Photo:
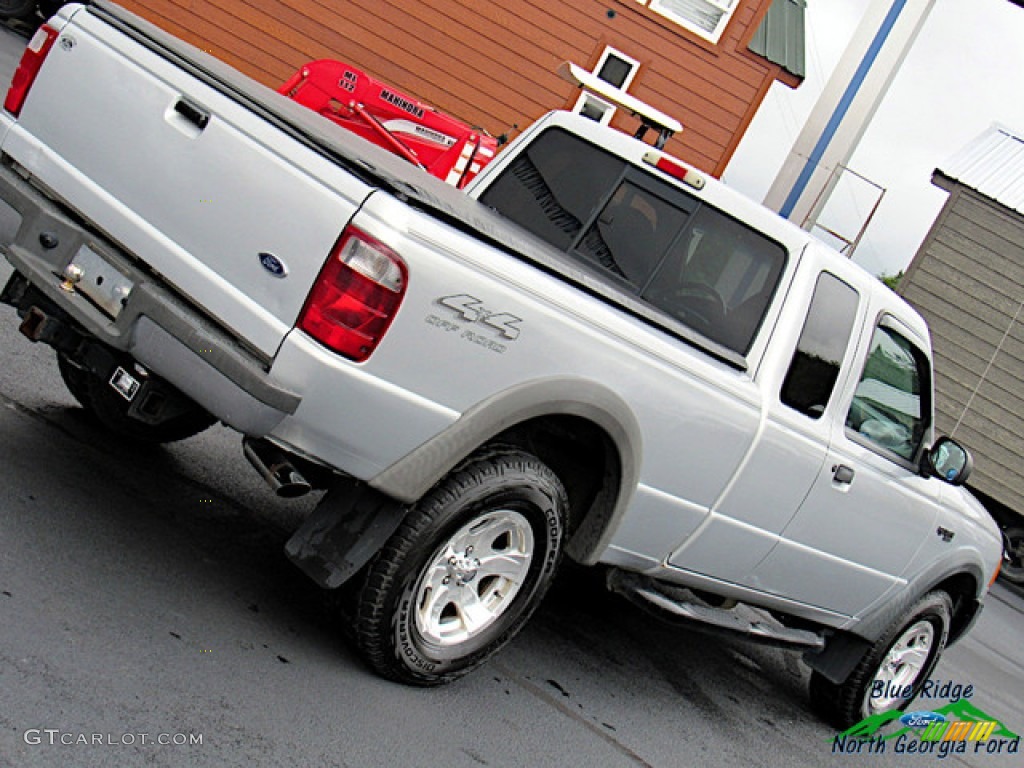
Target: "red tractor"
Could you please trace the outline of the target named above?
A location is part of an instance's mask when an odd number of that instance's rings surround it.
[[[279,92],[345,128],[394,153],[458,188],[464,187],[497,153],[498,141],[487,133],[433,108],[345,63],[332,60],[318,60],[306,64],[279,88]]]

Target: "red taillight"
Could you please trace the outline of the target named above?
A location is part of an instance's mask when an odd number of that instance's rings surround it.
[[[15,116],[19,115],[29,91],[46,57],[58,36],[59,32],[45,23],[36,32],[28,44],[12,79],[11,85],[5,99],[4,108]]]
[[[379,343],[397,311],[404,295],[407,281],[407,272],[404,262],[387,246],[356,228],[349,227],[342,235],[313,287],[299,318],[298,327],[332,350],[357,362],[366,360]]]

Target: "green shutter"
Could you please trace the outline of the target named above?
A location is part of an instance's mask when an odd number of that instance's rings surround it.
[[[752,38],[749,48],[754,52],[781,66],[787,71],[799,77],[805,77],[805,14],[806,0],[773,0],[773,1],[760,26]]]

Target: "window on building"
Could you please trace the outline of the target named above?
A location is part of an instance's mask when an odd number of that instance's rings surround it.
[[[615,106],[604,100],[589,92],[584,92],[580,96],[573,110],[581,115],[604,125],[608,124],[615,111]]]
[[[640,67],[638,61],[611,47],[606,47],[593,70],[594,74],[614,88],[626,92]],[[578,99],[573,111],[605,125],[609,123],[615,111],[614,105],[594,94],[584,91]]]
[[[697,34],[715,43],[719,40],[736,8],[739,0],[638,0],[641,4],[646,5],[653,11]]]
[[[816,420],[823,414],[833,393],[850,340],[859,300],[858,292],[830,273],[823,272],[819,277],[799,340],[780,394],[781,401],[786,405]]]
[[[921,444],[930,425],[930,404],[927,399],[930,388],[930,369],[928,358],[914,345],[896,331],[883,324],[876,328],[867,360],[846,420],[847,429],[886,452],[890,452],[905,460],[912,460]]]
[[[639,63],[608,47],[604,53],[601,60],[595,70],[596,76],[621,90],[626,90],[634,77]]]

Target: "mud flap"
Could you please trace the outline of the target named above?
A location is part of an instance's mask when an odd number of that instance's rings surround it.
[[[839,632],[830,637],[823,651],[812,651],[804,654],[803,659],[808,666],[822,675],[831,682],[837,685],[843,684],[866,653],[871,649],[872,643],[866,639],[844,632]]]
[[[333,589],[342,585],[365,565],[380,549],[397,529],[406,513],[405,505],[371,488],[365,484],[354,480],[339,480],[331,487],[312,513],[284,546],[286,554],[297,566],[322,587]]]

